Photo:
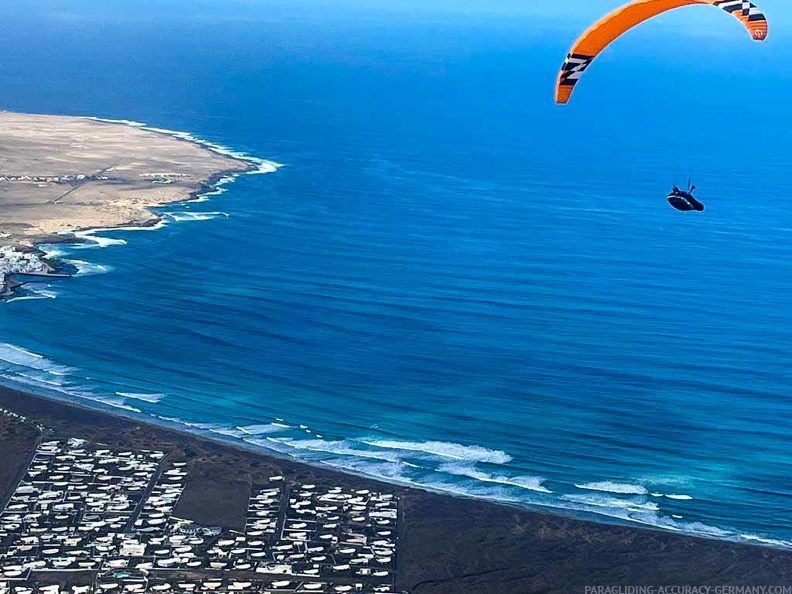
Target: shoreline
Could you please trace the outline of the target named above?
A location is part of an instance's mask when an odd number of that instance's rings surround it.
[[[394,494],[404,501],[402,536],[405,549],[401,554],[399,583],[413,593],[430,593],[583,592],[587,585],[771,585],[792,583],[792,551],[774,548],[757,543],[742,543],[683,535],[649,527],[636,527],[577,518],[476,498],[409,487],[278,456],[216,438],[167,427],[153,421],[102,410],[86,405],[0,386],[0,407],[47,428],[55,437],[76,437],[121,448],[163,448],[212,454],[225,480],[249,475],[253,468],[263,467],[296,480],[348,485],[352,488],[375,488]]]
[[[143,412],[131,406],[120,405],[41,386],[33,387],[23,383],[0,378],[0,394],[5,390],[15,391],[23,396],[77,409],[86,413],[93,413],[132,423],[139,423],[162,431],[174,433],[189,438],[209,442],[218,446],[287,463],[374,482],[394,488],[419,491],[439,496],[501,507],[513,510],[599,525],[621,527],[627,529],[716,543],[726,543],[788,553],[792,556],[792,546],[782,541],[775,543],[771,539],[757,538],[729,538],[703,534],[694,534],[635,520],[631,521],[621,518],[588,510],[579,510],[535,503],[529,504],[443,489],[385,476],[377,475],[335,466],[322,462],[314,463],[282,451],[191,424],[177,419],[171,419]]]
[[[11,241],[4,245],[33,255],[46,268],[46,272],[29,274],[13,272],[0,274],[0,301],[15,296],[16,290],[32,281],[14,282],[12,276],[34,276],[56,278],[68,278],[72,275],[62,273],[56,264],[57,258],[49,258],[41,246],[46,245],[84,245],[91,242],[86,236],[98,231],[120,231],[133,228],[153,228],[163,222],[163,217],[151,210],[165,206],[190,202],[216,191],[223,185],[234,181],[238,176],[262,172],[263,168],[268,166],[273,171],[277,170],[279,164],[247,155],[197,137],[185,132],[151,127],[145,124],[123,120],[114,120],[85,116],[52,116],[45,114],[32,114],[0,110],[0,114],[10,114],[18,116],[39,117],[71,118],[101,125],[138,129],[157,136],[196,147],[213,155],[245,166],[241,168],[226,168],[212,172],[204,179],[198,180],[198,187],[185,194],[146,205],[143,209],[149,216],[143,221],[131,219],[110,227],[96,226],[78,226],[66,232],[29,237],[25,243]]]

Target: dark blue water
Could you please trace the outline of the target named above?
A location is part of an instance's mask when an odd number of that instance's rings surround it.
[[[792,544],[790,437],[792,229],[788,98],[792,82],[785,69],[786,41],[753,46],[734,30],[667,40],[667,21],[633,33],[593,66],[568,107],[551,104],[554,73],[581,24],[456,15],[395,17],[349,9],[321,17],[294,9],[164,10],[142,14],[90,4],[70,12],[42,3],[28,14],[15,15],[0,43],[0,55],[11,56],[0,73],[0,102],[5,109],[135,120],[193,135],[283,165],[273,174],[242,176],[206,201],[163,208],[165,225],[152,232],[96,232],[104,241],[89,249],[59,247],[56,256],[75,262],[84,273],[71,281],[40,285],[0,308],[2,376],[129,414],[141,414],[343,469],[470,495],[616,518],[699,534]],[[663,197],[673,182],[682,184],[692,174],[708,210],[692,217],[669,209]]]

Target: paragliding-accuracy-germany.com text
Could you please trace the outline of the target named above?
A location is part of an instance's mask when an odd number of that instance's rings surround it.
[[[792,586],[586,586],[585,594],[792,594]]]

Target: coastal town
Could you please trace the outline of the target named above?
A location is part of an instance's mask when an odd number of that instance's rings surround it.
[[[207,526],[179,517],[175,512],[189,477],[189,462],[157,450],[118,451],[77,438],[61,440],[43,438],[0,515],[0,594],[197,593],[278,594],[309,592],[364,594],[395,593],[398,546],[399,499],[390,494],[335,486],[288,482],[283,476],[271,476],[267,482],[251,488],[244,531]]]
[[[37,251],[24,250],[11,246],[0,246],[0,298],[9,296],[14,289],[23,283],[13,283],[10,279],[13,275],[36,277],[61,277],[70,275],[57,273],[42,257]]]
[[[10,274],[46,274],[52,270],[47,263],[35,252],[20,250],[11,246],[0,247],[0,276],[4,276]]]

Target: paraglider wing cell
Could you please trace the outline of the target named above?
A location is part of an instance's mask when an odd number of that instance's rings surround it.
[[[584,32],[571,48],[558,75],[556,86],[556,103],[567,103],[577,82],[598,54],[617,38],[630,29],[641,23],[670,10],[686,6],[701,4],[719,8],[729,13],[741,22],[754,40],[762,41],[767,38],[768,24],[765,15],[753,4],[745,0],[635,0],[610,13],[598,21]]]

